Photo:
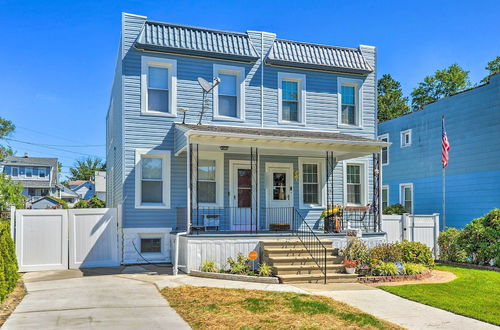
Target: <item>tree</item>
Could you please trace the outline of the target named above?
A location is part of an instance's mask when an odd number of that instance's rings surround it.
[[[105,208],[106,206],[106,202],[99,199],[99,198],[95,196],[87,200],[81,200],[76,203],[73,207],[74,208]]]
[[[495,59],[487,63],[487,65],[485,68],[489,73],[487,77],[483,78],[481,81],[481,83],[485,83],[489,81],[490,77],[495,74],[500,73],[500,56],[497,56]]]
[[[413,90],[411,94],[412,98],[412,106],[413,110],[418,110],[427,104],[431,103],[443,97],[449,96],[465,89],[471,86],[469,78],[469,71],[464,71],[458,64],[454,64],[445,69],[436,71],[433,76],[426,76],[423,82],[419,83],[418,87]]]
[[[12,122],[1,117],[0,118],[0,140],[1,140],[7,137],[15,130],[15,126]],[[13,152],[11,148],[6,146],[0,145],[0,160],[3,160],[6,156],[13,155]]]
[[[408,98],[403,96],[401,85],[398,81],[394,80],[390,74],[384,74],[381,79],[380,78],[377,85],[378,95],[378,120],[381,122],[401,116],[409,111]]]
[[[9,177],[2,173],[0,173],[0,211],[4,211],[8,210],[10,206],[14,206],[19,209],[24,207],[24,204],[26,200],[26,196],[22,195],[23,187],[20,183],[16,183],[12,181]]]
[[[94,176],[96,171],[100,171],[105,170],[106,165],[101,159],[97,157],[93,158],[89,156],[88,158],[77,160],[73,166],[70,170],[71,174],[69,180],[91,180]]]

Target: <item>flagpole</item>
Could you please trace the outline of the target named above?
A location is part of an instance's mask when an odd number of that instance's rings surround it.
[[[445,168],[443,161],[442,163],[442,203],[443,223],[443,230],[447,229],[446,228],[446,197],[445,199],[446,193],[446,166]],[[442,119],[442,133],[444,130],[444,123],[445,117],[443,114]]]

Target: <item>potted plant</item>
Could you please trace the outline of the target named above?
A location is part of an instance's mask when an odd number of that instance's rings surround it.
[[[356,269],[357,263],[355,260],[352,260],[344,259],[343,265],[344,265],[346,272],[346,273],[350,274],[354,274]]]

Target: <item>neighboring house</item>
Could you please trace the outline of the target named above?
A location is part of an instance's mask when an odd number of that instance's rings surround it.
[[[419,214],[443,213],[442,204],[442,190],[441,139],[442,134],[441,119],[445,114],[446,129],[451,148],[449,152],[449,164],[446,170],[446,226],[461,228],[475,218],[482,216],[492,209],[500,207],[500,73],[490,77],[490,82],[440,100],[426,106],[421,110],[379,124],[379,138],[392,144],[383,153],[383,205],[399,203],[405,206],[408,212]]]
[[[8,156],[1,164],[4,173],[10,177],[14,182],[23,184],[23,194],[27,196],[29,202],[43,196],[49,196],[47,195],[57,196],[58,192],[58,158],[52,158],[30,157],[27,153],[22,157],[12,156]]]
[[[95,188],[94,191],[94,196],[95,196],[101,200],[105,201],[106,199],[106,171],[97,171],[95,172],[94,183]]]
[[[69,184],[70,189],[78,195],[80,199],[87,200],[88,200],[94,196],[95,189],[95,185],[92,181],[84,180],[76,180],[72,181],[69,181],[68,186]]]
[[[63,200],[67,203],[69,207],[71,207],[80,200],[80,196],[77,193],[66,187],[61,184],[58,184],[59,192],[57,197]]]
[[[142,16],[124,14],[118,59],[107,118],[107,200],[109,207],[123,207],[124,263],[144,262],[143,258],[159,261],[172,261],[171,240],[180,248],[178,261],[187,270],[200,267],[198,257],[208,258],[215,252],[214,260],[221,260],[235,253],[255,249],[265,233],[269,239],[286,237],[312,226],[311,237],[325,232],[320,213],[333,204],[364,206],[374,201],[373,159],[386,144],[376,140],[376,52],[373,46],[346,48],[283,40],[272,33],[256,31],[237,33],[151,21]],[[351,225],[363,230],[366,239],[383,237],[373,220],[376,213],[357,218]],[[216,76],[222,81],[208,96],[202,125],[197,125],[202,105],[203,93],[197,81],[199,76],[211,83]],[[184,231],[178,241],[172,234]],[[336,235],[327,234],[325,239],[334,240]],[[185,125],[182,112],[187,109]]]
[[[50,196],[43,196],[45,197],[40,197],[36,199],[32,202],[30,204],[30,208],[33,209],[51,209],[62,208],[62,206],[60,202],[54,199]]]

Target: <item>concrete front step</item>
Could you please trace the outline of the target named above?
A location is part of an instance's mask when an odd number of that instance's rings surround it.
[[[275,266],[281,264],[287,264],[291,265],[304,264],[304,265],[311,264],[315,264],[314,259],[309,255],[293,256],[275,256],[266,258],[271,265]],[[339,256],[327,256],[326,259],[327,264],[340,264],[343,262],[343,258]]]
[[[271,241],[262,241],[260,242],[262,247],[278,247],[287,248],[295,246],[303,247],[305,245],[299,240],[275,240]],[[332,247],[332,241],[326,240],[320,240],[321,243],[326,247]],[[316,244],[316,241],[314,241],[314,244]]]
[[[324,276],[321,272],[320,274],[295,275],[291,274],[283,275],[278,275],[278,277],[282,283],[324,283]],[[357,282],[357,274],[349,274],[331,273],[327,273],[327,283],[353,283]]]
[[[262,252],[267,256],[271,257],[278,256],[295,256],[310,255],[309,251],[311,250],[304,247],[295,246],[293,247],[288,247],[284,248],[280,247],[265,247]],[[327,256],[338,255],[338,249],[330,247],[326,248]],[[319,251],[315,249],[311,251]]]
[[[316,274],[322,274],[318,266],[314,263],[315,264],[301,265],[303,264],[298,265],[280,264],[274,266],[273,269],[275,275],[286,275],[293,274],[297,275]],[[345,269],[343,265],[339,264],[327,264],[327,273],[344,273]]]

